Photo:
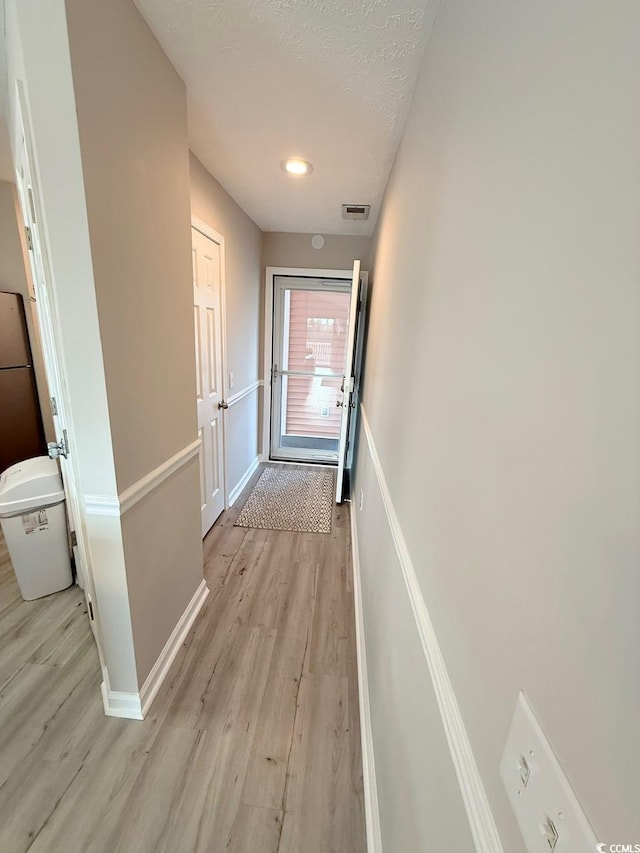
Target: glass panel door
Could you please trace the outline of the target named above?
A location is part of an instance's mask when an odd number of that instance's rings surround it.
[[[342,388],[346,361],[351,282],[347,280],[332,280],[276,276],[274,284],[274,349],[272,409],[271,457],[303,461],[337,462],[340,436]]]

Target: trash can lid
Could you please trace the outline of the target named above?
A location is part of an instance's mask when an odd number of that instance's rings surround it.
[[[0,477],[0,517],[13,515],[19,512],[55,504],[65,499],[62,482],[57,463],[48,457],[36,457],[16,464],[5,470]]]

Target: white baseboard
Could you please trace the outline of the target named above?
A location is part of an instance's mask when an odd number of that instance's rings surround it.
[[[257,469],[261,461],[260,456],[257,455],[237,485],[229,492],[229,507],[233,506],[235,502],[246,486]]]
[[[108,716],[138,720],[142,720],[148,711],[163,682],[187,634],[198,615],[209,593],[205,580],[203,579],[172,632],[139,693],[114,691],[110,687],[107,673],[103,670],[103,680],[101,688],[105,713]]]
[[[104,710],[107,716],[137,720],[142,720],[143,716],[139,693],[129,692],[112,691],[109,686],[107,673],[103,671],[103,680],[101,688]]]
[[[474,842],[475,849],[484,853],[503,853],[503,849],[487,796],[436,634],[400,524],[389,490],[364,407],[360,405],[361,421],[370,457],[380,492],[418,633],[431,678],[450,752]]]
[[[365,638],[363,614],[361,581],[355,504],[352,502],[350,507],[355,619],[361,738],[367,847],[368,853],[383,853],[379,814],[373,740],[369,696]]]
[[[166,676],[180,648],[197,617],[210,591],[204,579],[203,579],[176,625],[143,685],[140,692],[140,700],[142,715],[146,715]]]

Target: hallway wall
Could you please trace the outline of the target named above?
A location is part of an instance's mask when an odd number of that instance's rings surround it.
[[[404,135],[388,185],[375,243],[363,402],[373,444],[360,429],[354,506],[363,492],[364,508],[357,512],[374,742],[384,850],[409,849],[420,828],[422,846],[471,851],[471,840],[439,844],[465,814],[442,745],[419,638],[403,576],[400,543],[404,543],[438,640],[505,852],[525,850],[497,771],[519,689],[525,691],[597,834],[604,841],[640,839],[636,770],[640,759],[639,581],[640,523],[640,252],[640,113],[638,106],[640,7],[626,0],[550,2],[442,0],[427,49]]]
[[[65,0],[93,267],[119,496],[133,491],[133,499],[120,511],[138,679],[140,688],[203,579],[198,459],[191,451],[196,438],[195,377],[186,91],[184,85],[131,0]],[[166,477],[167,466],[172,472],[176,455],[180,460],[175,472]],[[150,477],[154,488],[144,486]]]
[[[195,373],[191,300],[188,155],[185,87],[131,0],[120,0],[107,4],[67,0],[66,6],[93,259],[119,490],[126,488],[192,440],[195,434]],[[118,63],[113,63],[115,44],[119,54]]]
[[[371,256],[372,238],[363,236],[343,235],[324,235],[325,244],[322,249],[316,250],[311,244],[312,234],[301,233],[265,232],[263,240],[263,266],[283,266],[326,269],[351,269],[356,258],[362,260],[362,270],[368,270]]]
[[[225,436],[227,448],[228,487],[230,492],[236,489],[256,461],[258,452],[260,389],[257,385],[259,360],[262,232],[191,152],[190,156],[191,212],[224,237],[226,266],[225,285],[227,337],[227,396],[232,402],[225,415]],[[234,403],[233,397],[250,388],[250,392]],[[229,375],[232,371],[234,375],[234,387],[229,389]]]

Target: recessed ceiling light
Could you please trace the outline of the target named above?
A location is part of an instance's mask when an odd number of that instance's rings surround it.
[[[288,173],[292,175],[299,176],[310,174],[313,170],[311,164],[304,160],[297,158],[289,158],[281,161],[281,168]]]

